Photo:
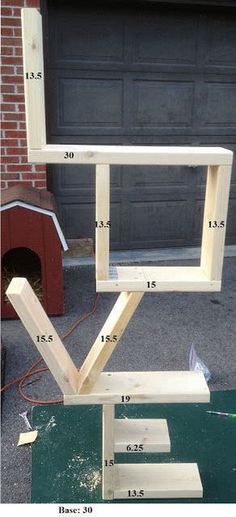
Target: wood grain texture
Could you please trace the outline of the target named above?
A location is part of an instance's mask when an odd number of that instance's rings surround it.
[[[119,419],[115,419],[114,428],[114,432],[115,452],[119,452],[140,453],[138,454],[149,452],[170,452],[170,440],[167,423],[166,419],[145,419],[141,418],[135,419],[121,418]],[[140,445],[142,446],[138,451],[136,446]]]
[[[161,464],[116,464],[115,469],[114,488],[114,499],[121,499],[126,498],[135,502],[140,499],[151,498],[202,498],[203,492],[201,481],[197,465],[192,463],[186,463],[180,464],[163,463]],[[129,490],[133,493],[134,489],[138,493],[142,490],[144,496],[129,496]]]
[[[231,166],[220,166],[218,167],[209,167],[208,169],[204,213],[202,238],[201,259],[201,267],[210,281],[221,281],[223,263],[225,238],[227,219],[231,173]],[[209,227],[210,220],[212,224],[217,223],[217,227]],[[221,222],[225,223],[223,227],[220,226]]]
[[[28,151],[31,149],[39,149],[46,144],[45,102],[44,85],[44,73],[43,50],[42,27],[42,18],[37,9],[29,8],[23,8],[21,11],[23,50],[23,63],[24,79],[25,101],[26,119],[27,137]],[[26,78],[26,74],[32,74],[36,75],[41,72],[41,78]]]
[[[209,402],[210,398],[210,393],[202,372],[183,371],[153,372],[154,371],[142,372],[102,372],[89,394],[78,394],[65,396],[64,401],[66,405],[75,404],[99,404],[142,403],[201,403]],[[123,400],[123,396],[128,396],[129,400]]]
[[[108,279],[109,271],[109,227],[106,225],[110,218],[110,165],[96,165],[96,219],[98,226],[95,231],[96,237],[95,251],[96,257],[96,278],[100,280],[104,280]]]
[[[110,357],[118,343],[130,320],[143,296],[143,293],[121,293],[116,302],[103,327],[99,333],[81,368],[79,372],[78,385],[78,393],[90,393],[100,374]],[[110,336],[110,341],[106,341],[106,336]]]
[[[115,467],[114,462],[114,418],[115,414],[114,405],[103,405],[103,427],[102,450],[102,495],[103,499],[108,500],[112,500],[114,493],[114,471]]]
[[[191,292],[196,291],[219,291],[221,287],[221,280],[210,280],[203,269],[199,267],[187,267],[143,266],[119,266],[110,268],[110,271],[108,280],[97,280],[95,289],[99,292],[122,292],[126,291],[139,292],[162,292],[187,291]],[[148,287],[148,281],[151,285]]]
[[[65,152],[73,152],[74,156],[69,163],[91,164],[130,165],[187,165],[191,166],[202,165],[232,165],[233,153],[226,149],[219,147],[200,147],[142,146],[127,146],[83,145],[47,144],[40,150],[31,150],[29,156],[29,161],[35,162],[52,163],[65,163],[64,156]]]
[[[65,348],[56,331],[46,314],[37,298],[28,281],[24,278],[13,278],[6,292],[9,299],[26,329],[51,372],[64,395],[69,395],[77,392],[78,372],[73,362]],[[47,336],[52,336],[51,342],[38,342],[37,336],[41,337],[43,335]]]

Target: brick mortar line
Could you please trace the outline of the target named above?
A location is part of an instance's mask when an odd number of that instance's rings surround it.
[[[19,111],[19,107],[17,111],[16,110],[12,111],[13,110],[5,111],[4,110],[3,114],[8,114],[6,115],[13,114],[25,114],[25,111]],[[7,119],[3,119],[3,122],[11,122]],[[9,102],[6,102],[2,103],[2,105],[4,105],[9,104]],[[10,104],[14,104],[13,102],[11,103]],[[24,105],[24,103],[20,103],[22,104]],[[24,120],[20,121],[23,122],[23,121]],[[18,104],[19,104],[19,103],[15,103]]]
[[[24,79],[24,74],[22,73],[17,73],[17,69],[20,67],[23,71],[23,62],[22,60],[22,64],[10,63],[6,64],[2,64],[2,67],[11,67],[13,68],[16,75],[18,76],[22,76]],[[2,55],[2,57],[12,57],[14,58],[18,56],[6,56]],[[2,74],[5,76],[11,75],[13,74]]]

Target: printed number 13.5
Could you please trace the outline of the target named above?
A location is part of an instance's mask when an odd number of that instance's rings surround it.
[[[211,228],[224,228],[225,224],[225,222],[224,221],[220,221],[218,224],[218,221],[209,221],[208,223],[208,227]]]
[[[25,76],[27,80],[28,79],[42,79],[42,72],[35,73],[33,72],[26,72]]]

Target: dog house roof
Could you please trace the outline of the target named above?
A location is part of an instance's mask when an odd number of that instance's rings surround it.
[[[60,239],[63,250],[66,251],[68,247],[59,222],[58,217],[58,213],[57,208],[53,194],[46,190],[37,189],[32,187],[26,186],[20,184],[7,189],[2,191],[1,202],[1,211],[2,211],[18,206],[44,214],[48,216],[52,217],[57,232]]]
[[[26,203],[30,205],[56,212],[57,212],[56,204],[53,195],[49,191],[33,188],[35,187],[25,186],[20,184],[15,186],[14,186],[2,191],[1,205],[5,205],[13,201],[18,200]]]

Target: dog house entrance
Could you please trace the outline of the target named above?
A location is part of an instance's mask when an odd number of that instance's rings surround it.
[[[41,271],[41,263],[40,259],[37,254],[30,249],[25,247],[18,247],[7,251],[3,257],[2,262],[2,276],[3,280],[4,292],[5,292],[7,288],[13,277],[23,276],[27,278],[30,284],[38,298],[42,301],[43,299],[43,293]],[[4,301],[8,304],[10,303],[6,295],[5,296]]]

